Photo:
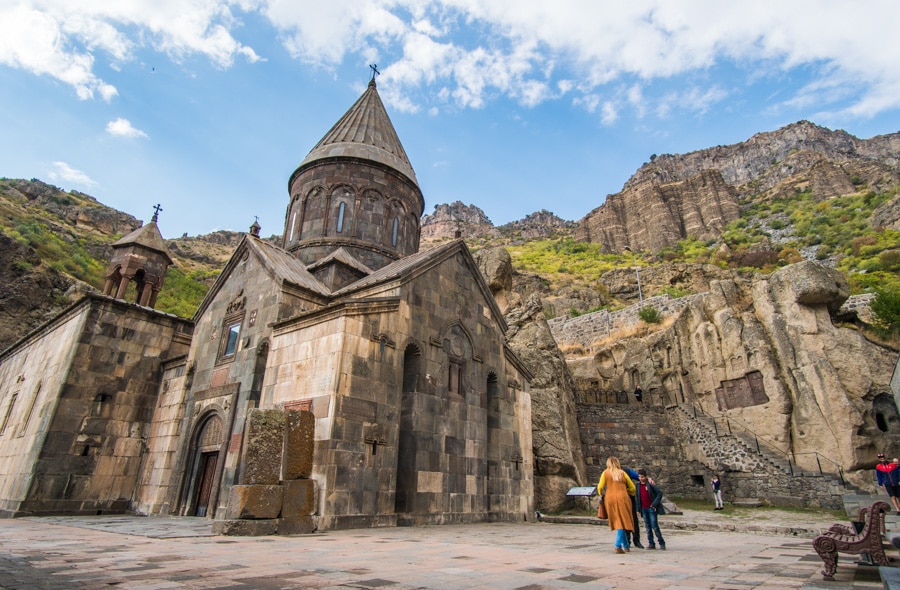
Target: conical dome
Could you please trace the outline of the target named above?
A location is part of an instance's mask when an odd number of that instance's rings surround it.
[[[388,166],[402,173],[414,183],[418,184],[412,167],[378,93],[374,79],[369,84],[367,89],[310,152],[297,169],[295,175],[311,162],[331,157],[350,157],[371,160]]]
[[[292,175],[289,182],[291,200],[286,214],[283,246],[317,273],[323,282],[335,288],[359,278],[359,269],[376,270],[396,260],[418,251],[420,219],[424,209],[424,200],[412,167],[380,98],[373,79],[360,97],[314,147]],[[347,265],[348,256],[357,262]],[[332,256],[341,249],[341,257]]]

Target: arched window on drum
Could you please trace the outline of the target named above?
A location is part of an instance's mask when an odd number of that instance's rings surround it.
[[[337,233],[342,233],[344,228],[345,215],[346,209],[346,202],[340,202],[339,204],[337,217],[336,224],[336,229]]]

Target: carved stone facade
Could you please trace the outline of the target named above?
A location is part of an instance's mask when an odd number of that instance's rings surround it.
[[[31,340],[0,355],[0,416],[9,434],[0,436],[0,509],[4,515],[130,511],[215,518],[220,534],[296,534],[321,529],[530,519],[534,508],[530,373],[507,344],[505,319],[464,242],[459,239],[419,253],[419,219],[425,204],[413,172],[372,82],[364,94],[311,152],[292,175],[282,248],[260,239],[256,223],[242,240],[190,322],[106,297],[92,297],[84,315],[98,306],[114,309],[102,323],[74,316],[32,335]],[[37,377],[50,357],[69,360],[42,383]],[[145,255],[152,249],[168,260],[165,248],[132,238]],[[128,282],[110,279],[109,294],[121,295]],[[55,381],[71,372],[74,385]],[[157,231],[155,221],[135,238]],[[20,433],[34,433],[23,444]]]

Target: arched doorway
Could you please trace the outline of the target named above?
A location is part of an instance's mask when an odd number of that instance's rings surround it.
[[[222,420],[217,415],[212,415],[204,422],[196,439],[194,482],[192,486],[192,515],[203,517],[207,516],[214,483],[216,478],[218,460],[224,436]]]

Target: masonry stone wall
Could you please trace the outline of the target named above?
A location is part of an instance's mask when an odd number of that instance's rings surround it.
[[[871,323],[874,318],[871,308],[871,303],[876,297],[876,293],[861,293],[863,294],[850,295],[840,308],[840,312],[844,313],[849,312],[855,312],[861,320]]]
[[[625,467],[646,468],[667,496],[712,500],[710,482],[712,474],[719,473],[726,502],[745,501],[763,501],[775,505],[817,507],[838,510],[843,509],[842,495],[849,490],[835,476],[795,472],[792,476],[788,464],[780,465],[776,456],[758,452],[734,436],[717,435],[713,427],[678,407],[648,407],[635,404],[592,404],[578,403],[577,407],[585,458],[591,483],[595,483],[605,466],[606,457],[616,455]]]
[[[290,180],[291,197],[284,235],[284,248],[295,253],[297,257],[308,264],[318,261],[341,247],[371,269],[376,270],[397,259],[417,252],[419,245],[419,219],[423,211],[423,199],[417,185],[394,170],[367,162],[346,159],[315,162]]]
[[[187,372],[187,361],[185,356],[163,363],[161,384],[152,421],[147,437],[147,451],[137,494],[132,509],[139,514],[168,514],[175,511],[177,498],[177,487],[181,474],[177,468],[177,453],[181,439],[181,426],[185,417],[185,404]]]
[[[703,489],[701,484],[698,490],[689,490],[690,484],[684,481],[686,470],[683,459],[677,451],[678,442],[662,407],[639,404],[596,404],[576,403],[580,428],[583,454],[585,458],[589,483],[596,485],[609,456],[617,456],[623,467],[635,469],[644,468],[660,485],[666,495],[695,496]]]
[[[637,313],[645,307],[655,308],[663,318],[677,313],[693,299],[702,295],[694,295],[675,299],[666,294],[647,298],[641,302],[613,312],[605,310],[584,314],[573,318],[562,316],[547,320],[554,337],[561,348],[568,346],[579,346],[589,353],[593,343],[602,339],[614,332],[634,326],[642,321]]]
[[[34,465],[42,451],[52,421],[60,402],[59,393],[66,378],[72,355],[88,311],[88,301],[84,301],[44,327],[38,337],[31,338],[19,343],[5,353],[0,364],[0,382],[13,385],[0,392],[0,516],[17,515],[21,504],[27,499],[34,475]],[[72,440],[55,438],[54,444],[67,451],[71,446]]]
[[[138,483],[155,402],[160,365],[164,359],[185,354],[190,343],[191,325],[187,320],[102,296],[90,294],[68,311],[75,323],[63,321],[66,315],[43,337],[8,352],[7,362],[33,377],[46,380],[47,390],[43,393],[44,385],[35,388],[36,398],[23,406],[26,410],[16,432],[34,432],[28,439],[37,456],[24,454],[26,471],[20,474],[22,482],[31,482],[17,496],[3,499],[12,514],[94,514],[100,512],[124,512],[129,509]],[[28,365],[40,360],[47,350],[60,351],[59,362],[47,358],[42,366]]]

